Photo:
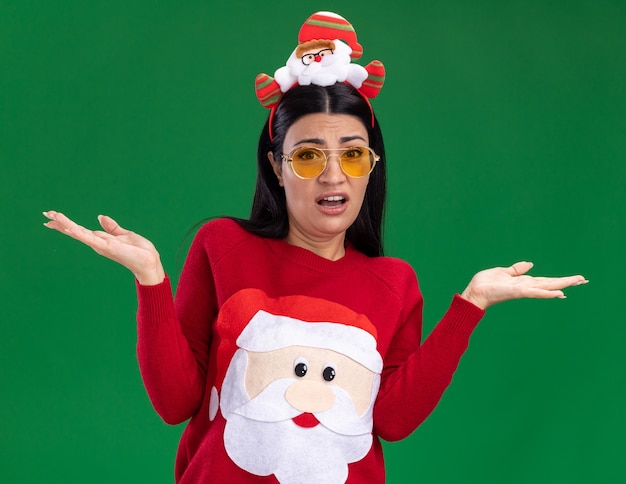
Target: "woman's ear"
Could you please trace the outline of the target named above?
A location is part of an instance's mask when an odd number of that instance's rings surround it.
[[[281,166],[274,158],[273,154],[270,150],[267,154],[269,160],[272,166],[272,168],[278,180],[278,182],[281,187],[285,185],[283,185],[282,171]]]

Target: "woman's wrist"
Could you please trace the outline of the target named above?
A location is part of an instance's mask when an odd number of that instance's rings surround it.
[[[476,306],[484,310],[488,307],[488,304],[484,301],[482,299],[478,298],[473,294],[470,285],[460,294],[460,297],[471,303]]]
[[[164,270],[162,266],[159,261],[157,266],[151,270],[138,272],[135,273],[135,276],[140,285],[147,286],[151,286],[159,284],[163,282],[165,278],[165,274]]]

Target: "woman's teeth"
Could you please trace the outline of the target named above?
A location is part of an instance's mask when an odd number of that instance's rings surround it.
[[[342,196],[330,196],[322,199],[318,202],[318,204],[328,206],[337,206],[342,205],[346,201],[344,197]]]

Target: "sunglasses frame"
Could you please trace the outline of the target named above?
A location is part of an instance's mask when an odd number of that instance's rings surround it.
[[[354,146],[343,148],[327,148],[309,147],[305,146],[296,148],[288,154],[282,154],[282,160],[290,165],[292,171],[299,179],[312,179],[317,177],[324,173],[328,164],[329,158],[332,156],[337,156],[340,167],[344,174],[352,178],[362,178],[370,174],[376,165],[380,160],[380,156],[376,154],[372,148],[365,146]],[[310,177],[305,177],[297,173],[293,165],[293,157],[296,152],[308,149],[318,151],[324,155],[324,160],[322,169],[317,175]],[[346,152],[353,149],[363,149],[369,151],[373,160],[369,171],[363,175],[359,176],[352,175],[346,172],[341,161],[341,156]],[[332,152],[328,154],[327,152]]]

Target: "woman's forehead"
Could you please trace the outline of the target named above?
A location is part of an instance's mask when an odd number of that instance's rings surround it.
[[[292,124],[287,131],[285,139],[285,144],[292,143],[296,143],[300,140],[320,140],[323,142],[339,142],[343,139],[355,139],[360,137],[364,141],[368,141],[367,129],[359,118],[355,116],[346,114],[320,113],[314,113],[302,117]]]

